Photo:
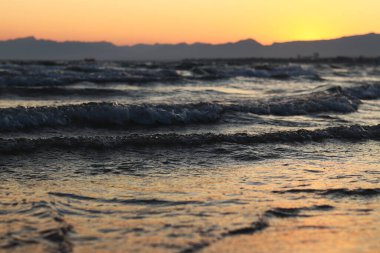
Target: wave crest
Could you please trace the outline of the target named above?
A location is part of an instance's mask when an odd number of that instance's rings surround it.
[[[216,121],[220,118],[222,110],[221,106],[210,104],[182,105],[178,106],[162,105],[122,105],[114,103],[86,103],[88,104],[71,105],[67,105],[55,107],[23,107],[0,109],[0,130],[4,131],[45,127],[57,127],[77,125],[104,127],[118,127],[132,124],[145,125],[167,125],[180,124],[203,123],[211,123]]]
[[[52,128],[77,126],[110,128],[117,127],[124,127],[132,125],[171,125],[215,123],[222,117],[225,112],[236,112],[251,113],[259,115],[279,115],[283,116],[300,115],[304,115],[327,112],[350,113],[357,110],[361,102],[360,100],[352,97],[346,96],[340,93],[319,92],[301,96],[280,98],[276,98],[266,101],[242,102],[238,104],[198,103],[199,104],[156,105],[152,104],[138,105],[126,105],[114,103],[89,103],[74,105],[66,105],[54,107],[21,107],[0,109],[0,131],[14,131],[28,129],[36,129],[46,127]]]

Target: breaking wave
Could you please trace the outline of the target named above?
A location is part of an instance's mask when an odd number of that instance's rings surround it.
[[[21,107],[0,109],[0,130],[7,131],[22,129],[29,129],[45,127],[58,127],[75,125],[91,127],[120,127],[133,124],[140,125],[172,125],[177,124],[208,123],[215,122],[220,118],[222,110],[220,106],[209,104],[183,105],[178,106],[162,105],[123,105],[112,103],[88,103],[76,105],[67,105],[55,107]]]
[[[354,97],[360,99],[376,99],[380,98],[380,84],[364,84],[366,85],[361,85],[350,87],[349,87],[342,89],[342,93],[348,96]]]
[[[132,125],[171,125],[215,123],[222,117],[225,112],[238,112],[251,113],[259,115],[303,115],[326,112],[348,113],[356,111],[360,105],[360,100],[340,94],[332,94],[323,92],[303,96],[283,98],[276,98],[266,101],[256,101],[237,104],[200,103],[196,104],[158,105],[149,104],[141,105],[126,105],[114,103],[89,103],[74,105],[66,105],[54,107],[21,107],[0,109],[0,131],[14,131],[28,129],[36,129],[46,127],[54,128],[76,126],[113,128],[111,127],[124,127]]]
[[[355,112],[358,108],[361,102],[360,100],[353,97],[349,97],[338,93],[317,92],[302,96],[275,98],[268,101],[260,101],[249,104],[242,104],[232,105],[228,107],[228,110],[234,111],[254,113],[260,115],[275,115],[284,116],[303,115],[327,112],[348,113]]]

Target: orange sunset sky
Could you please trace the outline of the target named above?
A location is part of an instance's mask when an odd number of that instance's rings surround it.
[[[253,38],[264,44],[294,40],[308,40],[334,38],[347,35],[362,34],[372,32],[380,33],[380,0],[0,0],[0,40],[31,36],[39,38],[59,40],[94,41],[109,41],[116,44],[157,43],[201,42],[218,43]]]

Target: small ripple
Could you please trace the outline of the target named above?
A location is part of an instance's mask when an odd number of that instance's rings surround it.
[[[293,189],[282,191],[272,191],[273,193],[282,194],[290,193],[294,194],[303,193],[309,193],[316,194],[322,196],[327,196],[343,198],[346,197],[358,197],[371,198],[380,196],[380,188],[369,188],[363,189],[365,188],[354,189],[339,188],[335,189],[329,189],[325,190],[317,189]]]
[[[73,226],[67,223],[64,219],[56,210],[53,203],[45,202],[47,201],[33,202],[28,202],[24,201],[21,203],[16,202],[12,203],[1,203],[1,207],[5,208],[4,213],[10,216],[2,219],[2,222],[10,226],[18,229],[11,230],[4,234],[0,234],[0,251],[5,250],[19,250],[27,252],[34,248],[34,244],[42,247],[49,252],[55,252],[68,253],[73,251],[73,245],[68,234],[73,231]],[[11,218],[16,215],[21,218]]]
[[[69,193],[49,192],[48,194],[53,196],[58,197],[69,199],[73,199],[87,201],[92,201],[104,203],[112,203],[116,204],[133,205],[154,205],[167,206],[188,205],[200,204],[203,202],[193,201],[172,201],[156,199],[119,199],[115,198],[111,199],[100,198],[90,197],[82,195],[71,194]]]
[[[334,209],[334,207],[329,205],[318,205],[316,206],[309,207],[293,208],[277,208],[266,211],[264,216],[269,217],[283,218],[302,217],[309,217],[311,216],[307,214],[303,214],[300,212],[307,211],[329,211]]]

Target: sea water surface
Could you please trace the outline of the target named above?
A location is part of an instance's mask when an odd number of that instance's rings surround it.
[[[0,62],[0,252],[295,252],[380,252],[380,66],[372,64],[338,63],[270,63],[233,60],[219,61],[143,62]]]

